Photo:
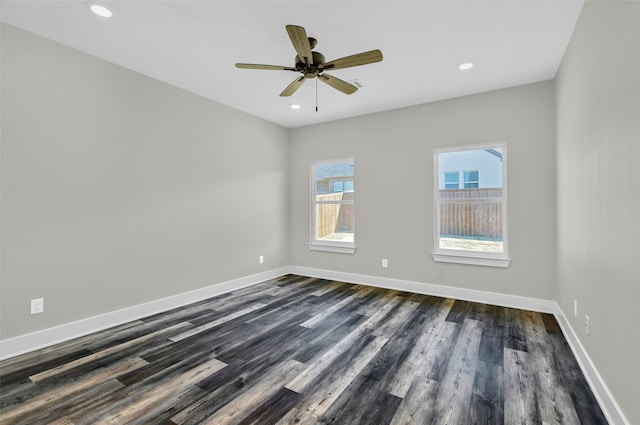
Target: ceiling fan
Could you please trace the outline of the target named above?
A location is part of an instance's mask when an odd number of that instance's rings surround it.
[[[382,61],[383,57],[380,50],[373,50],[326,62],[323,54],[312,50],[317,45],[317,40],[307,35],[304,27],[293,25],[286,25],[286,30],[297,53],[294,67],[240,63],[236,63],[236,68],[251,69],[294,71],[303,74],[291,83],[279,94],[283,97],[290,96],[304,83],[305,79],[311,79],[315,78],[348,95],[357,91],[357,87],[336,77],[325,73],[325,71],[347,68]]]

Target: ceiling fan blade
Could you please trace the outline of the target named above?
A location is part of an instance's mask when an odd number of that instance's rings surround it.
[[[326,74],[319,74],[318,78],[330,86],[348,95],[353,93],[357,91],[357,87],[336,77]]]
[[[305,64],[309,65],[313,63],[313,58],[309,41],[307,36],[306,31],[303,27],[294,25],[286,25],[286,29],[288,34],[295,49],[299,57]]]
[[[361,53],[352,55],[338,59],[327,62],[321,65],[321,68],[327,70],[339,69],[363,65],[377,62],[382,61],[383,57],[381,51],[376,49],[371,51]]]
[[[281,97],[285,97],[290,96],[302,85],[306,77],[302,76],[295,80],[288,86],[284,89],[280,95]]]
[[[269,65],[255,64],[237,63],[234,65],[238,68],[245,69],[250,69],[273,70],[282,70],[297,71],[295,68],[282,66]]]

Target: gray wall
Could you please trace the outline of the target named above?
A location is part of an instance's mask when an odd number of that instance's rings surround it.
[[[640,425],[640,414],[638,382],[640,378],[640,335],[637,316],[640,293],[640,139],[640,2],[594,2],[588,1],[584,7],[557,78],[558,236],[558,301],[589,355],[631,423]],[[585,314],[590,315],[591,331],[587,336],[583,327]],[[573,300],[579,301],[579,316],[573,316]]]
[[[7,338],[222,282],[288,264],[287,184],[288,130],[15,28],[2,23],[2,149],[1,176],[2,204],[1,339]],[[45,297],[45,314],[29,316],[29,299]],[[258,265],[258,255],[265,255],[265,265]]]
[[[555,114],[553,81],[534,84],[297,129],[291,131],[291,264],[301,266],[379,276],[547,299],[555,299]],[[434,244],[433,169],[433,150],[437,148],[501,141],[508,143],[508,180],[509,252],[512,262],[508,269],[488,267],[435,263],[431,256]],[[353,255],[311,251],[306,246],[309,241],[310,161],[355,157],[356,213],[355,222],[357,252]],[[389,259],[389,269],[381,269],[381,258]]]

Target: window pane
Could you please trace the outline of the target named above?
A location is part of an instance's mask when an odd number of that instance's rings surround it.
[[[445,183],[456,183],[456,185],[459,181],[459,173],[457,172],[446,172],[444,173],[445,177]]]
[[[477,182],[479,177],[479,171],[475,170],[477,171],[464,171],[464,181],[467,182]]]
[[[441,202],[440,207],[440,221],[439,225],[440,231],[438,247],[445,249],[456,249],[472,251],[504,253],[503,240],[503,202]]]
[[[472,188],[479,188],[479,171],[475,170],[477,171],[464,171],[464,187],[465,189]]]
[[[354,212],[353,204],[316,204],[316,240],[329,241],[354,242],[353,234]]]
[[[342,192],[344,190],[344,182],[349,181],[351,182],[351,190],[354,190],[353,183],[354,169],[354,165],[353,161],[343,161],[345,162],[323,163],[315,163],[315,178],[316,194],[324,194],[338,192]],[[338,188],[341,190],[334,190]]]

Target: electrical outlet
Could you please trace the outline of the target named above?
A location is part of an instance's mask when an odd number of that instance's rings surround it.
[[[37,299],[32,299],[30,305],[30,314],[36,314],[43,313],[44,309],[44,300],[43,298],[39,298]]]
[[[388,268],[388,259],[382,259],[382,268]]]
[[[259,263],[262,264],[264,263],[264,257],[265,256],[261,255],[259,257]]]
[[[578,301],[576,300],[574,300],[574,316],[577,317],[578,315]]]
[[[590,319],[588,315],[585,315],[585,322],[584,324],[585,328],[585,332],[588,336],[590,333]]]

